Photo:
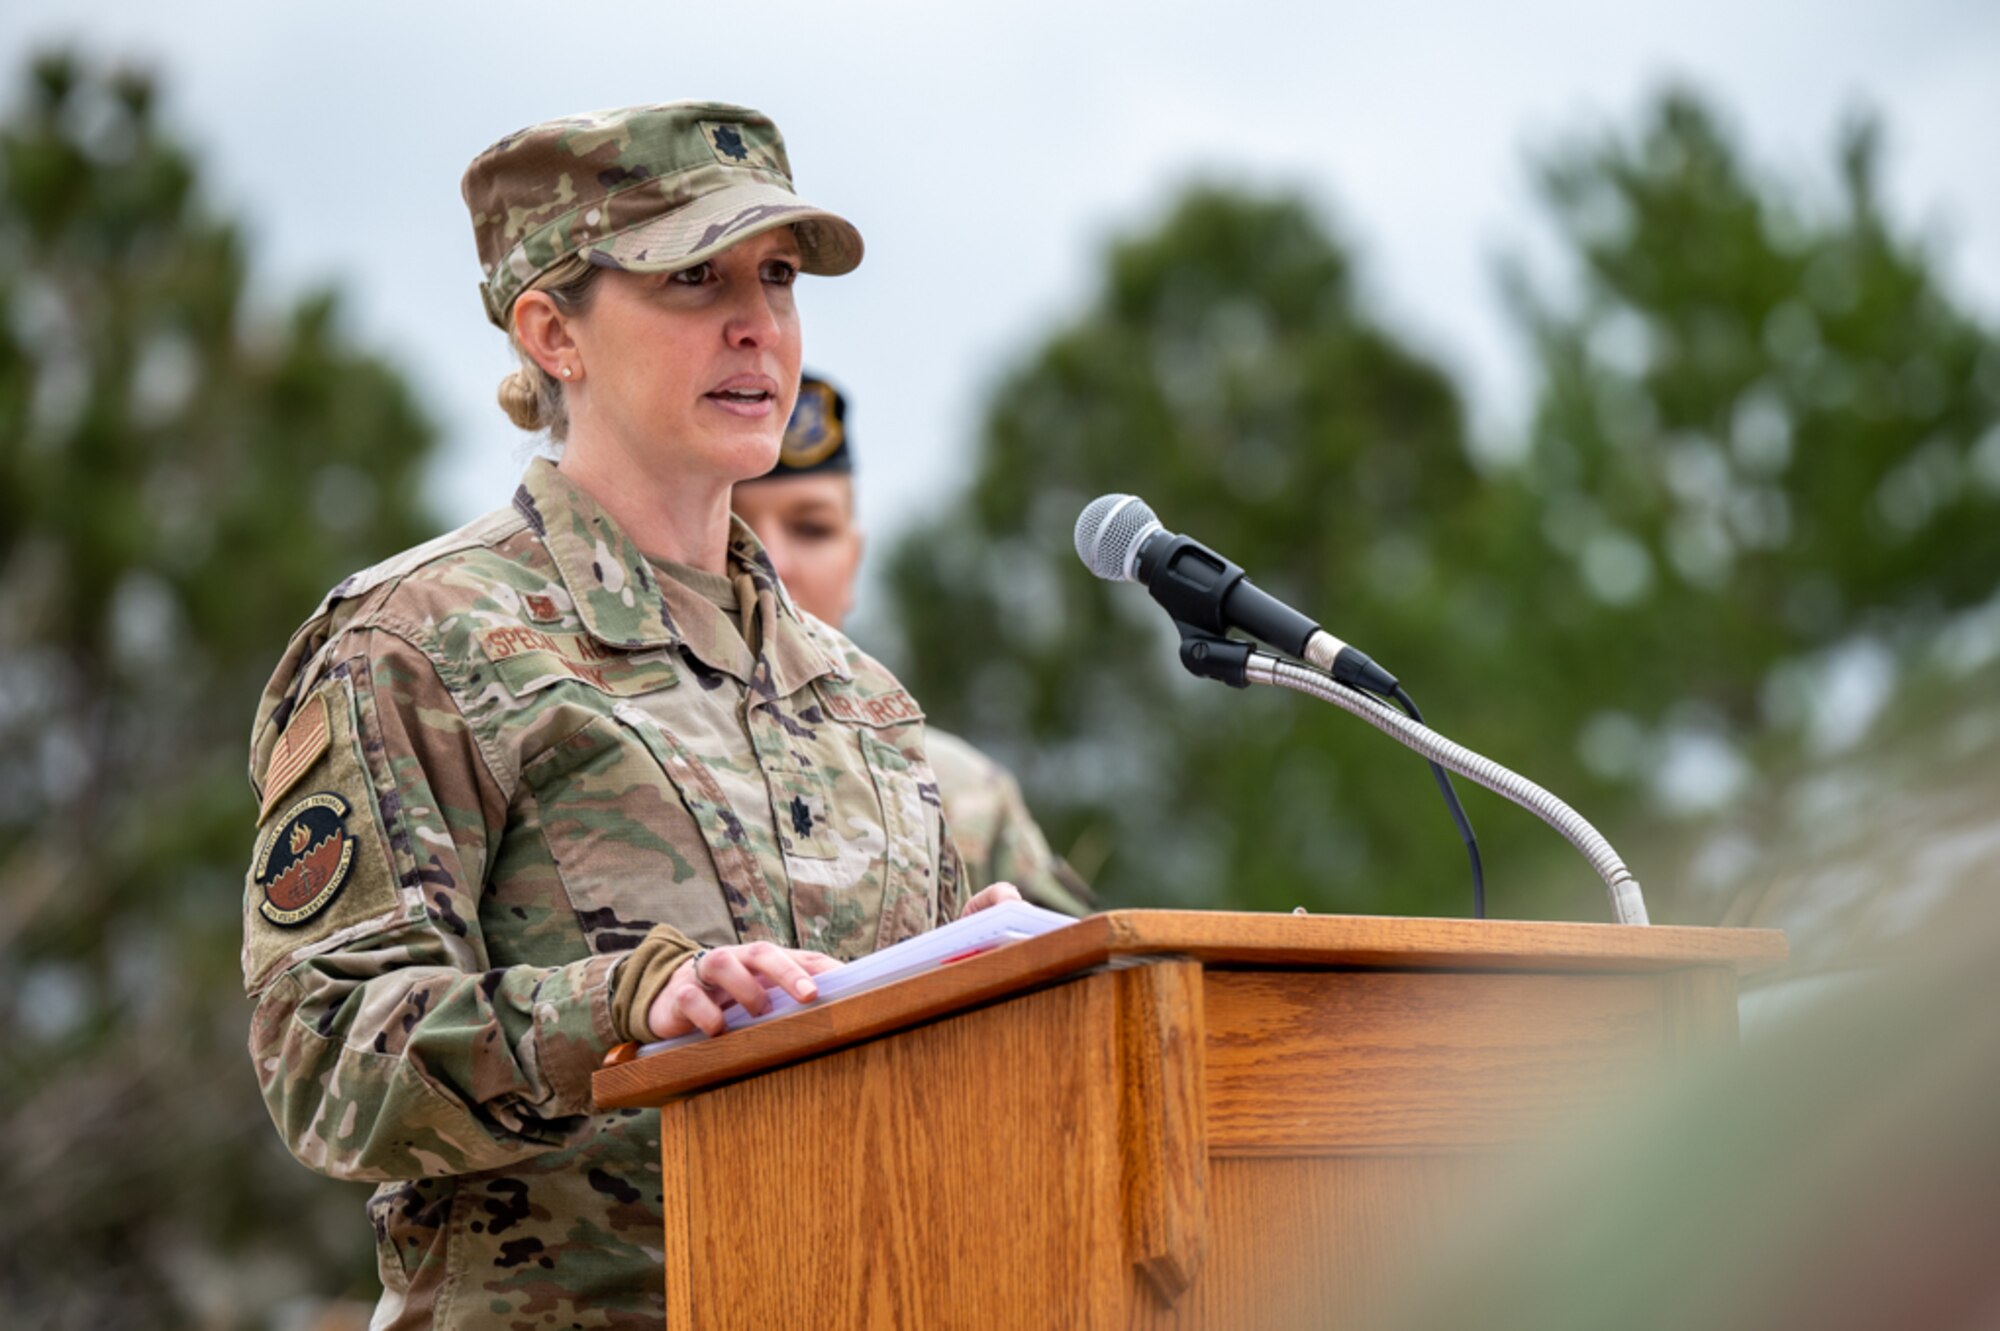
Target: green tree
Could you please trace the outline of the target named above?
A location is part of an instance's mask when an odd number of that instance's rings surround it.
[[[1482,485],[1467,453],[1460,401],[1443,371],[1379,326],[1356,296],[1350,259],[1301,199],[1191,189],[1155,231],[1116,243],[1090,306],[1036,350],[996,388],[967,493],[938,520],[907,536],[891,556],[888,574],[913,688],[943,724],[965,728],[1014,762],[1055,834],[1114,901],[1407,911],[1466,901],[1464,859],[1421,762],[1341,713],[1292,697],[1238,695],[1181,673],[1168,620],[1139,589],[1095,582],[1072,554],[1071,528],[1082,505],[1103,491],[1140,491],[1172,527],[1192,532],[1244,564],[1273,594],[1321,612],[1392,667],[1432,655],[1457,607],[1444,573],[1453,545],[1481,520]],[[1410,685],[1430,707],[1432,677],[1419,671]]]
[[[1514,273],[1509,287],[1540,381],[1528,439],[1485,474],[1468,459],[1457,400],[1445,376],[1366,316],[1342,251],[1299,200],[1193,189],[1156,230],[1117,243],[1089,308],[1039,346],[995,389],[967,495],[893,553],[889,580],[915,686],[935,715],[1015,759],[1033,799],[1113,901],[1461,913],[1467,905],[1459,849],[1416,761],[1347,716],[1292,697],[1236,697],[1181,677],[1164,617],[1138,589],[1095,584],[1068,554],[1068,525],[1099,491],[1132,490],[1403,675],[1438,727],[1560,792],[1606,831],[1644,827],[1746,792],[1813,722],[1814,663],[1857,643],[1912,643],[1993,594],[2000,565],[2000,348],[1948,294],[1935,255],[1887,218],[1878,192],[1879,135],[1863,123],[1842,140],[1837,197],[1824,203],[1747,165],[1697,97],[1665,94],[1636,131],[1559,145],[1537,170],[1572,270],[1546,289]],[[1603,916],[1597,885],[1550,833],[1482,791],[1466,792],[1488,859],[1496,914]]]
[[[1513,478],[1524,515],[1491,559],[1521,646],[1552,669],[1524,683],[1521,708],[1578,747],[1547,755],[1551,773],[1584,786],[1608,780],[1614,809],[1653,812],[1639,797],[1663,789],[1673,810],[1755,796],[1769,772],[1794,764],[1804,738],[1827,717],[1813,686],[1817,665],[1866,644],[1887,660],[1907,659],[1957,615],[1992,598],[2000,581],[2000,342],[1950,294],[1933,249],[1888,217],[1879,194],[1880,130],[1862,119],[1841,135],[1833,190],[1782,185],[1738,152],[1718,116],[1692,92],[1664,94],[1634,134],[1600,134],[1558,147],[1539,174],[1572,264],[1560,296],[1516,276],[1511,286],[1543,379],[1525,458]]]
[[[358,1194],[307,1175],[275,1143],[243,1049],[247,1013],[237,966],[242,876],[255,815],[243,770],[254,699],[285,638],[332,581],[435,528],[416,496],[434,433],[394,372],[344,335],[330,291],[260,316],[248,296],[244,237],[204,201],[195,161],[160,128],[151,80],[54,54],[33,61],[22,103],[0,128],[0,1121],[5,1123],[5,1208],[0,1208],[0,1321],[19,1326],[245,1326],[262,1300],[341,1285],[369,1270]]]

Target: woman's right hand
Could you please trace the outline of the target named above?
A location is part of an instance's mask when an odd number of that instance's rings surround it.
[[[648,1024],[655,1039],[669,1039],[699,1029],[714,1037],[726,1031],[724,1009],[733,1002],[754,1014],[762,1014],[770,1007],[769,989],[779,989],[801,1002],[810,1002],[818,996],[812,977],[838,968],[842,963],[821,953],[787,948],[761,941],[706,950],[676,969],[648,1008]]]

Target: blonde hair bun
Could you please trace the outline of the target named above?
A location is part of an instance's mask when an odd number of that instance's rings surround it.
[[[502,379],[497,392],[497,402],[515,426],[530,432],[547,430],[554,444],[565,441],[569,420],[563,386],[529,356],[516,331],[509,330],[509,340],[519,360],[519,368]],[[563,314],[574,316],[588,311],[600,270],[574,254],[540,275],[528,289],[546,292]]]
[[[532,376],[539,374],[525,366],[508,374],[501,380],[497,392],[498,403],[513,424],[523,430],[532,432],[544,429],[549,423],[544,410],[543,395]]]

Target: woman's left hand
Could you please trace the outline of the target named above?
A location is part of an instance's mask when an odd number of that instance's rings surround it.
[[[970,899],[960,913],[960,918],[985,909],[1010,901],[1019,901],[1023,899],[1018,889],[1010,883],[996,883],[982,890]]]

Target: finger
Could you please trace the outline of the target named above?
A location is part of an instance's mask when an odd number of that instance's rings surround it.
[[[687,1033],[692,1029],[673,1001],[674,989],[664,986],[648,1008],[647,1025],[652,1040],[671,1039]]]
[[[818,998],[818,987],[808,972],[787,955],[771,962],[766,971],[773,985],[781,989],[799,1002],[812,1002]]]
[[[711,1036],[719,1036],[727,1030],[726,1021],[722,1010],[704,989],[698,983],[689,983],[674,994],[673,1002],[677,1015]]]
[[[802,1002],[810,1002],[818,996],[817,986],[800,958],[808,954],[780,947],[767,942],[759,942],[738,950],[741,959],[752,975],[764,986],[779,989]]]
[[[769,997],[764,983],[747,963],[751,955],[748,949],[726,948],[711,951],[703,961],[698,979],[712,993],[719,991],[755,1015],[761,1015],[769,1009]]]
[[[691,988],[698,990],[701,986],[693,979],[690,966],[682,966],[675,971],[654,998],[648,1008],[647,1023],[654,1039],[672,1039],[686,1034],[695,1029],[694,1023],[683,1009],[679,1001],[682,992]]]
[[[785,947],[771,959],[765,972],[801,1003],[809,1003],[820,996],[820,986],[813,976],[839,970],[845,963],[828,956],[824,951],[807,951],[801,947]]]
[[[1023,900],[1019,891],[1012,883],[996,883],[984,889],[968,901],[961,913],[961,917],[1010,901]]]
[[[816,975],[839,969],[846,963],[819,952],[802,950],[791,950],[789,955],[811,974]]]

